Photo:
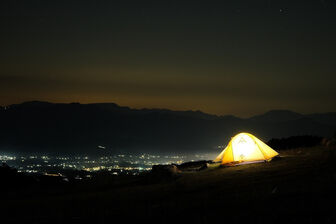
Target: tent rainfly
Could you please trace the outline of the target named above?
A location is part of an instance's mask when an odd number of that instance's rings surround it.
[[[221,162],[221,164],[228,164],[232,163],[234,164],[239,163],[263,161],[270,161],[274,157],[278,155],[278,153],[263,142],[251,134],[247,133],[240,133],[235,136],[231,138],[231,140],[227,146],[217,157],[214,161],[217,162]]]

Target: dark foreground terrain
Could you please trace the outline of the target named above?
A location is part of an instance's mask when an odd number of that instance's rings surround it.
[[[4,187],[9,184],[5,179],[1,179],[2,191],[3,196],[0,205],[1,223],[138,223],[211,223],[215,222],[226,223],[336,223],[336,210],[335,206],[336,186],[336,149],[316,147],[297,149],[281,152],[281,157],[269,163],[262,163],[222,168],[210,168],[200,171],[179,173],[171,176],[158,176],[150,173],[138,176],[113,177],[108,175],[91,180],[64,184],[41,184],[34,182],[12,188]]]

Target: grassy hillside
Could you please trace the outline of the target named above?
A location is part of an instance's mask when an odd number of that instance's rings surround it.
[[[42,186],[41,191],[33,193],[27,188],[7,194],[0,206],[3,216],[11,222],[59,223],[81,223],[85,222],[100,223],[113,223],[120,218],[123,222],[152,223],[175,223],[179,222],[192,223],[232,222],[269,223],[335,223],[336,217],[334,206],[336,183],[336,150],[319,147],[288,150],[282,153],[280,158],[268,163],[251,164],[233,167],[208,169],[197,172],[185,172],[172,177],[156,178],[149,174],[135,177],[120,177],[116,179],[109,177],[96,179],[90,182],[86,182],[64,186]]]

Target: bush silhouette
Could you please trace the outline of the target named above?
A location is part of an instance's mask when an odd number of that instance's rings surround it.
[[[305,136],[292,136],[287,138],[275,139],[275,138],[268,141],[268,145],[272,148],[278,150],[283,150],[296,148],[303,147],[311,147],[315,146],[320,145],[323,138],[319,136],[303,135]]]

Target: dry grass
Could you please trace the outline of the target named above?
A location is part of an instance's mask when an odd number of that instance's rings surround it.
[[[334,149],[317,147],[284,151],[279,158],[267,163],[251,164],[233,167],[209,169],[197,172],[182,173],[177,177],[159,181],[151,180],[151,176],[140,177],[124,180],[116,184],[102,185],[89,187],[85,184],[67,189],[61,194],[36,195],[29,198],[18,198],[1,203],[0,208],[13,222],[56,223],[81,223],[89,221],[95,223],[111,223],[115,220],[120,219],[124,222],[145,222],[168,223],[180,221],[189,223],[234,222],[246,221],[250,223],[315,223],[335,223],[334,203],[336,182],[336,154]]]

